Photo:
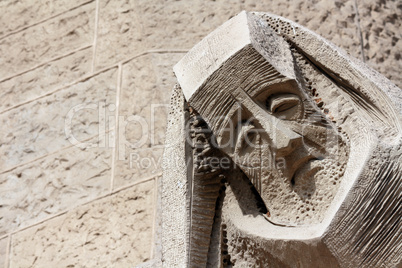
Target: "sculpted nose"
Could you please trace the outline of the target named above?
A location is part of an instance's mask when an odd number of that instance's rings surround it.
[[[281,120],[269,114],[252,100],[247,93],[240,88],[238,88],[236,100],[249,110],[251,114],[255,117],[264,130],[270,137],[273,143],[273,147],[276,148],[276,155],[280,157],[286,156],[293,152],[297,147],[302,146],[302,136],[290,129],[288,125]]]
[[[298,134],[283,124],[278,124],[276,127],[274,134],[272,138],[273,143],[276,148],[276,152],[277,156],[281,157],[286,156],[293,152],[296,148],[302,145],[302,136]]]

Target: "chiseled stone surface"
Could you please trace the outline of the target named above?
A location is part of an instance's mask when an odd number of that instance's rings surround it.
[[[0,174],[0,190],[3,194],[0,203],[0,236],[20,228],[25,227],[40,221],[58,213],[76,206],[81,203],[91,200],[105,193],[110,189],[111,167],[111,148],[103,148],[88,146],[80,148],[74,146],[50,155],[25,165],[20,166],[12,171]],[[89,142],[96,142],[97,137]]]
[[[74,138],[81,142],[98,134],[99,126],[99,115],[102,110],[98,108],[115,102],[117,73],[116,68],[102,73],[83,82],[81,82],[43,98],[4,113],[0,115],[0,121],[3,127],[0,131],[1,154],[0,159],[0,170],[6,170],[12,167],[56,151],[64,147],[71,145],[71,143],[66,137],[66,130],[71,129]],[[70,112],[72,116],[72,121],[71,128],[66,128],[65,121]],[[92,105],[96,107],[83,109],[73,112],[73,107],[86,107],[86,105]],[[109,110],[105,108],[105,113]],[[108,118],[108,113],[104,118]]]
[[[189,130],[193,145],[185,151],[185,141],[165,151],[162,190],[162,215],[166,215],[162,223],[162,263],[167,266],[201,266],[270,267],[399,267],[402,262],[400,251],[401,230],[394,227],[400,223],[398,197],[401,191],[401,149],[402,97],[401,90],[385,78],[315,33],[298,24],[273,14],[241,12],[193,47],[173,68],[182,92],[188,103],[188,124],[169,118],[167,140],[180,141],[183,131]],[[187,159],[187,176],[184,183],[179,182],[183,167],[169,164],[177,155]],[[176,234],[169,225],[180,227],[180,222],[170,219],[188,216],[188,227]],[[185,108],[179,98],[173,95],[170,116]],[[173,185],[190,185],[187,202],[177,202],[184,190]],[[183,234],[190,234],[183,243],[171,243]],[[223,165],[222,154],[238,166]],[[187,203],[186,212],[179,209],[182,203]]]
[[[267,11],[293,20],[315,31],[350,52],[356,57],[360,56],[359,40],[357,36],[357,29],[354,19],[354,1],[330,1],[322,0],[304,1],[300,0],[272,1],[187,1],[167,1],[158,0],[154,1],[112,1],[101,3],[98,37],[97,56],[96,60],[98,68],[106,66],[119,60],[123,60],[128,56],[152,49],[189,49],[215,28],[243,10],[254,11]]]
[[[162,145],[165,139],[164,134],[166,126],[166,118],[170,101],[170,97],[173,87],[176,82],[176,79],[170,67],[182,58],[185,53],[167,53],[163,54],[153,53],[135,59],[123,66],[123,70],[122,87],[120,97],[120,105],[119,116],[139,115],[147,121],[148,125],[148,133],[147,146]],[[134,142],[138,139],[136,131],[127,126],[127,139]],[[155,137],[151,135],[152,128],[156,134]],[[153,117],[154,122],[150,121]]]
[[[4,233],[33,223],[103,194],[110,185],[111,174],[111,148],[66,148],[71,145],[65,134],[65,119],[70,109],[78,105],[95,104],[90,108],[77,111],[72,122],[72,133],[77,140],[83,141],[105,131],[110,131],[114,126],[117,73],[117,68],[100,74],[43,98],[31,101],[91,73],[92,53],[95,30],[96,0],[22,1],[6,0],[0,2],[1,14],[0,21],[0,120],[2,127],[0,134],[0,191],[7,191],[0,199],[4,206],[0,208],[0,232]],[[234,1],[132,0],[99,1],[98,25],[95,60],[96,71],[144,52],[156,49],[167,50],[188,50],[214,29],[242,10],[255,11],[266,11],[285,17],[311,29],[350,53],[353,57],[362,58],[354,0],[316,0]],[[68,266],[71,259],[75,266],[131,266],[131,256],[145,254],[132,263],[139,263],[149,258],[148,247],[150,243],[151,213],[154,203],[136,200],[126,201],[134,206],[130,212],[140,208],[145,210],[122,221],[125,212],[124,203],[113,203],[109,197],[95,202],[97,208],[86,205],[91,212],[105,208],[104,218],[82,218],[84,222],[79,222],[76,209],[68,213],[70,226],[76,223],[78,228],[69,232],[62,228],[66,215],[16,234],[14,243],[12,267],[37,266],[41,267]],[[117,153],[114,169],[114,189],[159,173],[165,135],[166,117],[170,94],[175,82],[171,68],[185,54],[167,53],[142,56],[123,65],[122,87],[119,99],[120,105],[119,115],[127,119],[131,114],[143,117],[148,125],[148,137],[144,145],[136,149],[125,148],[122,160]],[[400,34],[401,8],[398,1],[379,1],[357,1],[366,59],[368,64],[401,86]],[[114,249],[108,247],[110,237],[119,232],[121,226],[137,216],[147,218],[147,223],[139,218],[141,228],[129,230]],[[132,121],[121,132],[129,142],[135,142],[140,136],[141,128]],[[91,244],[77,246],[77,240],[100,233]],[[155,107],[155,128],[151,134],[151,104],[163,104]],[[0,268],[4,257],[7,238],[0,241]],[[146,228],[147,239],[135,246],[131,246]],[[113,132],[105,135],[106,146],[111,146]],[[28,103],[5,112],[3,111],[27,101]],[[99,228],[107,228],[106,232],[98,232]],[[104,128],[98,121],[104,119]],[[113,226],[107,222],[119,221]],[[77,52],[86,45],[91,47]],[[30,69],[44,63],[40,68]],[[69,240],[72,231],[75,235]]]
[[[150,259],[152,235],[152,225],[154,213],[153,209],[155,200],[154,191],[155,184],[152,180],[134,186],[128,189],[72,210],[65,214],[20,232],[14,235],[12,240],[10,262],[10,267],[124,267],[130,267]]]
[[[126,59],[131,55],[135,55],[139,53],[139,51],[144,51],[148,49],[142,44],[142,30],[136,10],[136,1],[115,1],[100,1],[99,13],[98,36],[97,42],[96,65],[99,68],[113,64],[121,60]]]
[[[163,161],[162,156],[164,148],[160,146],[160,147],[143,148],[133,149],[126,148],[126,153],[125,151],[126,158],[122,159],[116,159],[115,168],[114,189],[128,185],[145,178],[151,177],[161,173],[162,161]]]
[[[254,11],[264,11],[273,13],[295,21],[307,27],[316,31],[322,35],[328,37],[336,43],[346,48],[358,44],[358,40],[355,36],[356,32],[356,27],[352,18],[353,11],[353,1],[348,1],[338,2],[321,0],[305,1],[298,0],[276,1],[199,1],[195,2],[191,1],[170,1],[167,2],[161,0],[150,3],[146,2],[140,2],[137,9],[140,15],[140,21],[143,29],[144,39],[147,48],[190,48],[197,43],[206,35],[214,29],[238,13],[243,10]],[[159,19],[155,19],[155,13],[158,18]],[[164,28],[159,26],[164,24]],[[164,30],[169,28],[169,32]]]
[[[7,253],[8,237],[6,237],[0,240],[0,268],[5,268],[5,264],[7,255],[6,255]]]
[[[119,127],[120,131],[119,135],[124,138],[119,140],[116,160],[114,186],[117,187],[132,183],[142,178],[161,172],[161,160],[165,138],[165,132],[171,91],[176,80],[170,67],[184,55],[181,53],[173,53],[159,54],[155,53],[139,57],[131,61],[123,66],[122,83],[122,87],[120,97],[120,105],[119,116],[125,118],[120,123]],[[130,119],[134,114],[137,118]],[[134,147],[130,149],[130,144]]]
[[[402,77],[399,72],[402,68],[401,54],[402,48],[401,30],[402,24],[402,3],[397,1],[379,1],[372,0],[368,1],[358,1],[359,6],[360,20],[362,30],[365,55],[368,64],[376,70],[383,74],[394,82],[397,86],[402,87]]]
[[[64,14],[29,28],[24,31],[13,34],[1,40],[0,41],[0,53],[2,56],[0,59],[0,79],[26,70],[33,67],[38,64],[67,53],[81,47],[92,44],[94,33],[94,24],[95,2],[92,2],[79,9],[73,10]]]
[[[284,3],[281,1],[276,1],[275,7],[274,11],[268,7],[259,10],[279,15],[298,23],[303,26],[313,31],[327,39],[357,58],[361,58],[360,42],[358,35],[358,29],[355,18],[356,16],[356,11],[354,5],[354,0],[350,0],[342,1],[338,0],[332,1],[321,0],[305,1],[301,0],[293,1],[289,0]]]
[[[0,82],[0,97],[2,101],[0,104],[0,111],[32,99],[52,91],[62,86],[72,82],[87,73],[88,73],[91,68],[91,58],[92,48],[87,48],[55,61],[50,62],[39,68],[17,76],[7,80]]]
[[[86,2],[90,2],[87,0],[71,1],[67,0],[55,1],[50,0],[32,1],[15,1],[7,0],[3,1],[0,1],[0,10],[2,10],[2,14],[8,14],[0,17],[0,37],[14,30],[20,29],[22,27],[28,26],[53,16],[60,13],[65,12],[72,8],[77,7]]]

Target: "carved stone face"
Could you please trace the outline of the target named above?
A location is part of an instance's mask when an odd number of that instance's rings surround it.
[[[347,159],[344,144],[323,113],[317,108],[300,88],[294,79],[268,86],[254,89],[254,96],[250,96],[241,88],[236,89],[232,95],[237,102],[237,107],[231,115],[218,139],[221,150],[228,154],[237,165],[242,169],[256,189],[269,211],[267,219],[274,223],[284,225],[297,225],[319,222],[336,193]],[[261,80],[255,83],[256,88],[265,83]]]
[[[275,67],[259,52],[249,45],[224,63],[220,69],[213,73],[189,102],[208,123],[216,137],[218,148],[225,153],[241,168],[255,188],[268,211],[266,218],[273,223],[288,226],[318,223],[324,218],[327,209],[336,194],[347,160],[345,144],[330,121],[329,110],[325,115],[303,89],[304,79],[297,72],[289,54],[284,58],[282,71]]]
[[[318,223],[322,220],[338,189],[347,161],[347,150],[344,142],[330,120],[330,111],[321,112],[318,106],[304,90],[304,78],[296,71],[298,67],[294,65],[291,54],[283,54],[280,68],[276,66],[252,46],[245,46],[217,69],[190,99],[189,103],[206,121],[216,137],[218,148],[228,155],[246,175],[258,193],[257,199],[261,198],[268,212],[266,218],[273,223],[288,226],[312,224]]]
[[[166,201],[163,212],[165,223],[165,235],[164,257],[176,265],[177,253],[182,253],[183,263],[211,264],[228,263],[237,266],[304,266],[358,266],[371,267],[377,263],[400,264],[400,254],[390,255],[398,245],[398,229],[393,227],[398,223],[397,202],[400,191],[401,164],[401,119],[400,90],[366,66],[353,59],[324,39],[296,24],[274,15],[243,12],[214,31],[193,48],[174,68],[182,93],[191,109],[182,112],[183,102],[172,97],[175,116],[171,122],[171,141],[184,141],[182,129],[177,132],[187,118],[190,128],[186,146],[177,146],[165,155],[165,159],[179,159],[182,164],[179,169],[173,161],[166,161],[163,187]],[[238,168],[215,168],[216,159],[231,158]],[[188,188],[178,189],[177,182],[188,181]],[[176,222],[186,222],[181,229],[176,228]],[[176,237],[183,238],[178,244]],[[172,229],[176,235],[173,240]]]

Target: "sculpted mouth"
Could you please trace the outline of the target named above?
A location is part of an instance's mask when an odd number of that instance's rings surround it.
[[[317,168],[315,168],[311,169],[307,167],[314,161],[319,161],[323,159],[324,158],[318,158],[311,155],[309,155],[297,161],[293,166],[293,174],[290,181],[292,185],[293,186],[294,186],[296,182],[296,178],[299,178],[312,172],[312,171],[316,171]]]

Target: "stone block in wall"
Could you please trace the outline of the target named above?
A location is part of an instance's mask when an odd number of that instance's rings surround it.
[[[127,117],[131,115],[138,115],[145,119],[149,125],[147,130],[148,134],[147,142],[147,146],[162,145],[165,139],[164,134],[166,130],[166,118],[170,102],[171,93],[173,88],[176,83],[176,79],[173,73],[173,67],[184,55],[184,53],[152,53],[135,59],[131,61],[123,66],[122,83],[122,87],[120,95],[120,103],[119,116],[123,116]],[[127,139],[134,141],[138,139],[137,134],[130,131],[130,127],[128,124]],[[158,133],[154,136],[150,135],[152,130]],[[129,135],[135,135],[132,137]]]
[[[112,158],[111,148],[103,147],[93,147],[98,145],[96,137],[85,144],[81,144],[81,148],[74,146],[29,163],[18,167],[8,172],[0,174],[0,190],[3,194],[0,203],[0,236],[33,224],[50,217],[107,193],[110,189]]]
[[[357,28],[355,22],[354,0],[340,1],[315,0],[311,1],[296,0],[276,1],[255,1],[251,0],[241,1],[176,1],[172,0],[140,1],[123,1],[114,0],[110,1],[101,1],[96,59],[97,69],[145,51],[155,49],[189,49],[197,43],[210,32],[233,16],[244,10],[270,12],[295,21],[320,34],[346,50],[356,57],[360,57],[359,39],[357,35]]]
[[[97,135],[102,136],[103,132],[109,128],[106,121],[109,116],[109,111],[105,106],[115,103],[116,94],[117,68],[110,69],[84,81],[78,83],[47,96],[0,114],[0,121],[2,125],[0,132],[0,171],[4,171],[21,164],[30,161],[47,154],[55,152],[63,148],[71,145],[73,141],[83,141]],[[100,127],[100,122],[105,122],[106,127]],[[68,123],[69,118],[71,118],[71,124]]]
[[[169,108],[171,91],[176,82],[172,69],[173,65],[178,62],[183,55],[182,53],[169,53],[163,54],[153,53],[135,59],[124,65],[123,64],[122,83],[120,97],[119,118],[120,116],[118,144],[116,159],[114,186],[119,187],[133,183],[137,180],[154,175],[161,171],[161,162],[165,137],[168,110]]]
[[[91,70],[92,52],[92,47],[84,49],[62,58],[46,64],[40,67],[7,80],[0,82],[0,98],[2,101],[0,104],[0,111],[4,110],[24,102],[31,100],[48,93],[72,82],[83,76]]]
[[[402,87],[402,78],[400,74],[402,67],[401,55],[402,51],[402,40],[401,36],[402,18],[402,5],[400,1],[377,1],[371,0],[369,1],[358,1],[358,5],[360,16],[360,22],[362,31],[365,56],[367,64],[384,75],[392,81],[399,87]]]
[[[94,33],[95,2],[92,2],[77,9],[73,10],[27,29],[23,31],[12,34],[0,40],[0,78],[2,79],[34,67],[40,63],[46,62],[74,50],[88,45],[92,45]]]
[[[42,267],[132,267],[151,258],[151,245],[153,237],[152,233],[155,201],[155,184],[152,180],[134,186],[125,190],[87,204],[70,211],[65,214],[17,233],[12,238],[10,262],[10,267],[30,267],[38,265]]]
[[[6,261],[7,255],[8,237],[4,237],[6,238],[0,239],[0,268],[5,268]]]
[[[162,145],[157,147],[147,148],[139,148],[135,149],[127,148],[124,155],[125,157],[120,159],[116,158],[115,167],[114,188],[117,189],[134,183],[142,179],[160,175],[162,171],[162,159],[164,148]]]
[[[146,48],[142,43],[142,35],[141,26],[136,11],[136,1],[125,1],[113,0],[111,1],[100,1],[99,12],[98,34],[97,39],[97,45],[95,62],[97,69],[110,65],[146,50]]]
[[[6,0],[4,1],[0,1],[0,9],[4,15],[0,17],[0,37],[8,33],[21,28],[29,26],[56,15],[57,14],[63,13],[90,1],[86,0],[73,1],[65,0],[54,1],[50,0],[30,1],[10,1]]]

